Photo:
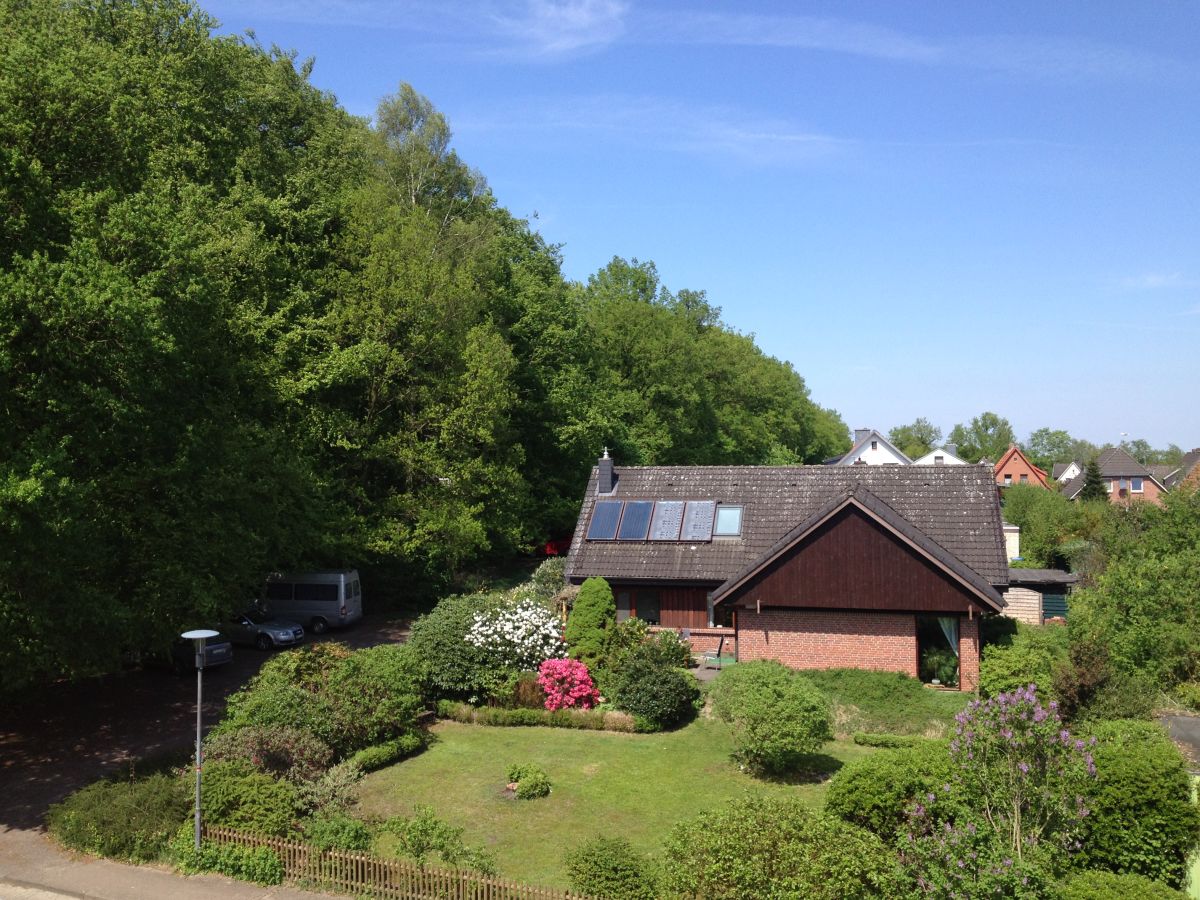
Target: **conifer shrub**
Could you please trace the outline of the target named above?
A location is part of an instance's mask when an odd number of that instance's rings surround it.
[[[296,789],[287,782],[257,771],[245,761],[215,763],[205,767],[203,776],[202,809],[204,820],[214,825],[223,825],[242,831],[268,836],[284,836],[297,816],[298,799]]]
[[[695,678],[685,670],[663,665],[655,659],[653,649],[642,652],[649,645],[642,645],[626,654],[621,669],[613,676],[614,694],[613,701],[618,708],[634,715],[637,729],[641,731],[656,731],[671,728],[690,720],[695,714],[700,698],[700,691]]]
[[[616,606],[612,591],[607,582],[601,578],[590,578],[585,581],[576,597],[567,621],[565,636],[569,657],[583,661],[591,670],[603,661],[607,647],[607,640],[616,623]]]
[[[66,847],[90,854],[139,862],[151,861],[159,857],[183,822],[187,820],[191,805],[191,794],[186,780],[174,775],[156,774],[132,781],[99,781],[80,789],[49,809],[46,822],[50,833]]]

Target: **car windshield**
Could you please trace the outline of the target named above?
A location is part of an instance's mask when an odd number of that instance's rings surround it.
[[[261,612],[251,610],[245,613],[245,618],[249,620],[252,624],[261,625],[271,620],[269,616]]]

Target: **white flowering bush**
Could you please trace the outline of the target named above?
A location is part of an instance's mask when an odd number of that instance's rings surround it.
[[[536,670],[543,660],[563,657],[566,651],[561,632],[561,622],[555,613],[532,597],[519,595],[497,608],[476,613],[464,637],[467,643],[488,653],[496,667],[515,671]]]

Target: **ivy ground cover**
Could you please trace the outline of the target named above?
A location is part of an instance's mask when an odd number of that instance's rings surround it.
[[[758,780],[740,771],[731,760],[732,740],[727,726],[717,720],[701,719],[678,731],[646,736],[543,728],[499,728],[443,722],[434,727],[435,741],[424,753],[367,777],[361,786],[359,816],[410,814],[414,804],[431,805],[441,819],[465,828],[464,840],[494,850],[501,875],[545,886],[567,887],[563,858],[574,845],[598,835],[628,838],[635,847],[658,856],[664,837],[674,824],[737,801],[748,790],[797,796],[818,809],[823,802],[825,783],[787,783]],[[517,802],[503,796],[506,769],[513,763],[536,763],[546,771],[554,788],[550,795],[535,802]],[[841,741],[828,743],[812,760],[812,768],[827,771],[874,751]]]

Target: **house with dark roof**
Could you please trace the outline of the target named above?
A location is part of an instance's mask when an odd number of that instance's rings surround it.
[[[1182,484],[1186,483],[1200,486],[1200,448],[1194,448],[1183,456],[1179,466],[1172,467],[1163,479],[1165,487],[1169,490],[1173,490]]]
[[[858,667],[918,675],[923,652],[950,649],[959,657],[960,687],[972,690],[978,682],[980,618],[1003,611],[1008,572],[997,492],[990,466],[964,466],[620,467],[605,455],[590,475],[566,567],[567,580],[575,584],[600,576],[612,585],[620,619],[635,617],[685,633],[695,649],[735,648],[738,660],[775,659],[797,668]]]
[[[1018,446],[1013,443],[994,465],[995,483],[1001,487],[1008,487],[1017,484],[1026,484],[1049,488],[1047,473],[1032,463]]]
[[[1079,576],[1062,570],[1049,569],[1010,568],[1008,589],[1003,594],[1006,604],[1005,615],[1028,624],[1041,625],[1052,619],[1063,619],[1067,617],[1068,595],[1078,582]]]
[[[1123,449],[1113,446],[1102,451],[1096,460],[1111,503],[1124,503],[1136,501],[1161,502],[1160,497],[1167,489],[1160,479]],[[1081,471],[1079,475],[1064,484],[1062,492],[1069,499],[1077,499],[1086,479],[1086,471]]]

